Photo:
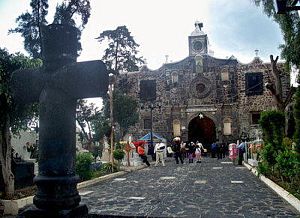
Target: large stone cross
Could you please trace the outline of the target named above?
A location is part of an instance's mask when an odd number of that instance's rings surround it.
[[[69,26],[52,24],[43,28],[43,41],[42,45],[43,53],[43,68],[36,70],[21,70],[14,72],[12,79],[12,84],[14,96],[19,103],[26,104],[34,102],[39,102],[39,118],[40,122],[39,137],[39,173],[34,180],[38,188],[37,193],[34,198],[34,205],[38,208],[27,212],[26,217],[43,217],[44,214],[49,214],[53,213],[57,214],[64,213],[68,210],[73,214],[79,211],[86,210],[86,206],[79,205],[80,199],[76,186],[79,180],[75,173],[76,137],[75,136],[76,122],[75,118],[76,112],[76,100],[83,98],[106,96],[108,85],[108,74],[105,65],[100,61],[90,61],[76,63],[78,42],[78,33],[76,28]]]

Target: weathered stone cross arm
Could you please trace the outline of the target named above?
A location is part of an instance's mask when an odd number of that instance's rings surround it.
[[[41,69],[32,70],[28,69],[24,69],[22,70],[18,70],[14,72],[12,76],[10,85],[13,93],[13,96],[16,102],[21,105],[28,104],[36,102],[38,102],[41,92],[50,76],[49,74],[44,74]]]
[[[51,79],[51,84],[59,89],[63,90],[71,96],[77,99],[96,97],[103,97],[107,95],[108,83],[108,75],[106,70],[106,66],[100,61],[87,61],[85,62],[80,62],[76,63],[63,67],[56,72],[53,76],[52,81]]]
[[[14,72],[11,83],[14,97],[18,103],[23,104],[38,102],[42,90],[49,86],[55,88],[59,89],[67,93],[72,98],[78,99],[96,97],[102,97],[106,95],[108,84],[108,74],[106,73],[106,66],[100,61],[88,61],[84,62],[81,62],[70,64],[59,69],[53,74],[43,72],[43,69],[33,70],[19,70]]]

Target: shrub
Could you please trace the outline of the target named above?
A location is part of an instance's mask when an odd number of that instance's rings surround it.
[[[288,138],[289,137],[284,137],[282,143],[283,147],[287,149],[288,147],[288,149],[292,149],[292,143],[293,143],[292,139]]]
[[[117,149],[113,151],[113,157],[117,160],[119,161],[123,159],[125,155],[125,152],[121,149]]]
[[[300,86],[298,86],[297,89],[295,99],[294,108],[293,108],[295,123],[295,127],[294,140],[296,144],[296,150],[299,154],[300,152]],[[299,160],[300,162],[300,159]]]
[[[270,143],[267,143],[262,150],[261,153],[262,162],[267,162],[270,167],[273,167],[276,163],[276,159],[278,152],[274,146]]]
[[[104,174],[111,173],[111,171],[112,173],[112,167],[113,169],[115,173],[117,171],[117,167],[115,163],[113,166],[113,167],[112,166],[112,163],[105,163],[103,164],[102,165],[102,170]]]
[[[270,143],[277,148],[279,149],[283,146],[281,146],[284,135],[285,119],[284,114],[281,112],[274,110],[270,110],[272,111],[265,111],[261,113],[261,117],[260,118],[259,123],[262,128],[264,136],[264,140],[266,143]]]
[[[276,164],[276,170],[278,170],[280,176],[282,181],[285,181],[292,182],[300,176],[300,168],[298,160],[298,154],[291,150],[287,149],[284,151],[279,153],[277,157],[276,158],[277,163]]]
[[[76,157],[76,172],[82,181],[91,179],[92,177],[91,163],[93,162],[93,157],[91,153],[78,153]]]
[[[258,168],[258,172],[259,176],[261,174],[268,176],[270,173],[270,168],[267,163],[268,162],[260,162],[259,161],[258,166],[257,170]]]

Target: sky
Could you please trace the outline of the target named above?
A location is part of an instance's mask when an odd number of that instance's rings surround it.
[[[234,55],[241,63],[248,63],[252,61],[255,56],[255,49],[259,50],[258,55],[263,61],[268,62],[270,54],[276,55],[280,55],[279,45],[283,43],[282,35],[278,25],[265,15],[262,10],[254,5],[253,0],[91,0],[91,5],[92,11],[88,23],[82,33],[81,42],[83,50],[77,61],[81,61],[101,59],[104,48],[95,38],[99,36],[102,31],[109,30],[114,30],[119,26],[126,25],[135,40],[140,46],[138,49],[140,53],[146,60],[148,68],[153,69],[157,69],[165,63],[167,54],[169,62],[174,62],[182,60],[188,56],[188,37],[194,29],[194,25],[195,21],[203,22],[204,27],[202,29],[208,36],[211,48],[214,52],[214,56],[218,58],[225,58]],[[8,34],[9,29],[16,27],[15,19],[27,10],[31,13],[30,0],[0,0],[0,48],[6,47],[10,53],[19,52],[26,53],[23,47],[23,39],[20,34]],[[49,12],[47,18],[48,24],[52,23],[56,4],[62,0],[49,0]]]

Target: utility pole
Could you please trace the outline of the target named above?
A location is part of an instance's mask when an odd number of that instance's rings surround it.
[[[111,147],[110,158],[112,166],[112,172],[114,172],[113,165],[114,167],[114,159],[113,155],[114,147],[114,127],[113,110],[113,94],[115,78],[114,74],[110,73],[109,76],[109,90],[108,92],[110,100],[110,114],[111,130],[111,134],[110,141]]]
[[[153,144],[153,109],[155,108],[152,103],[149,107],[150,109],[151,124],[150,138],[150,142],[151,148],[154,147]]]

